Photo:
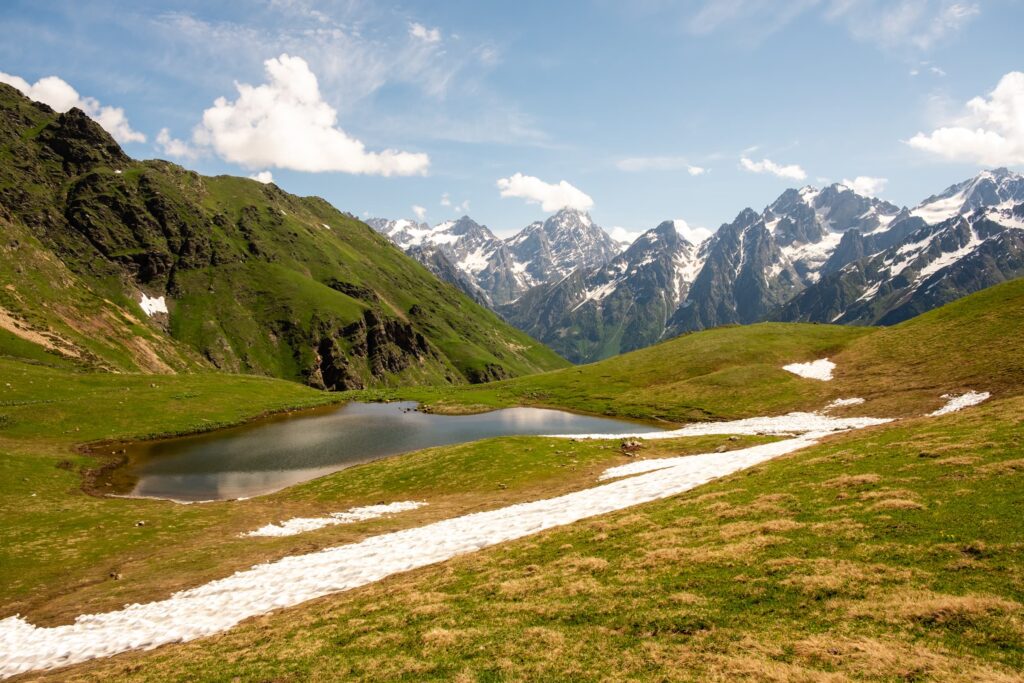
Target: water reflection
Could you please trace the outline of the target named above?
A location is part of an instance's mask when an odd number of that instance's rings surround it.
[[[624,431],[659,431],[652,427],[546,409],[512,408],[477,415],[445,416],[415,412],[416,403],[350,403],[337,410],[289,417],[190,437],[139,444],[132,449],[133,473],[138,479],[132,495],[190,501],[236,498],[260,495],[360,463],[403,452],[500,436],[563,433],[620,433]]]

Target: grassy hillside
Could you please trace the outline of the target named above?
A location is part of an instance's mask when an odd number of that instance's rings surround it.
[[[969,681],[1020,681],[1024,663],[1024,566],[1022,562],[1024,447],[1019,427],[1024,401],[1017,396],[944,418],[924,419],[842,437],[668,499],[544,533],[249,621],[222,635],[146,653],[132,653],[37,677],[60,681],[309,680],[392,680]]]
[[[456,679],[817,680],[1013,680],[1024,664],[1024,569],[1022,558],[1024,358],[1016,333],[1024,314],[1024,285],[1012,281],[894,328],[869,330],[807,325],[766,325],[705,331],[595,365],[424,396],[449,409],[521,401],[672,420],[774,413],[859,394],[869,400],[856,414],[907,416],[892,424],[843,435],[679,496],[552,531],[256,619],[217,637],[26,677],[55,680]],[[593,486],[604,467],[626,462],[617,442],[506,438],[423,451],[356,467],[256,499],[199,505],[89,496],[80,489],[83,476],[104,462],[104,450],[74,452],[72,445],[99,440],[196,431],[259,414],[346,398],[277,380],[207,373],[167,376],[84,373],[34,346],[34,362],[0,358],[0,595],[0,616],[20,612],[37,624],[65,623],[76,615],[159,598],[259,563],[450,517]],[[430,503],[414,512],[282,538],[238,538],[243,531],[291,516],[317,516],[363,504],[412,499]],[[717,436],[661,442],[644,447],[641,458],[742,448],[766,438]],[[991,402],[941,419],[917,417],[943,403],[939,394],[968,388],[994,392]],[[826,356],[839,364],[833,382],[806,380],[778,370],[782,364]]]
[[[1024,362],[1018,339],[1024,319],[1024,282],[1023,278],[987,289],[890,328],[770,323],[720,328],[684,335],[641,350],[588,365],[479,386],[437,389],[406,388],[391,392],[370,392],[371,396],[403,397],[421,400],[438,412],[462,412],[516,404],[555,406],[596,413],[675,422],[731,418],[818,409],[833,398],[862,397],[868,402],[856,408],[857,414],[914,415],[939,408],[944,393],[977,389],[1000,395],[1014,395],[1024,384]],[[832,382],[804,379],[781,369],[783,365],[826,357],[837,364]]]
[[[0,328],[86,366],[121,371],[173,372],[201,367],[286,378],[333,390],[381,385],[483,381],[565,366],[567,362],[439,280],[364,224],[315,197],[301,198],[242,177],[204,177],[164,161],[132,161],[98,125],[76,109],[60,115],[0,84],[0,219],[6,238],[0,248],[0,270],[8,283],[0,294]],[[139,306],[142,296],[164,297],[170,313],[147,316]]]

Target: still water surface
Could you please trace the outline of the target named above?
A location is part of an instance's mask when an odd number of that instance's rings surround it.
[[[528,408],[511,408],[476,415],[448,416],[415,412],[416,403],[350,403],[340,408],[293,415],[199,435],[135,444],[131,449],[131,474],[138,478],[131,495],[189,501],[239,498],[264,494],[348,467],[390,455],[436,446],[460,443],[491,437],[515,435],[584,434],[660,431],[656,428],[612,419],[579,415],[555,410]]]

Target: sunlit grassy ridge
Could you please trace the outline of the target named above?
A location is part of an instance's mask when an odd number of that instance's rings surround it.
[[[417,398],[440,412],[456,412],[516,404],[548,405],[604,414],[673,421],[720,419],[818,409],[833,398],[864,397],[868,403],[856,409],[865,414],[913,415],[940,407],[943,393],[977,389],[1004,395],[1018,393],[1024,385],[1024,355],[1018,342],[1024,330],[1024,280],[1016,280],[983,291],[890,328],[860,328],[841,326],[771,323],[720,328],[678,337],[657,345],[588,365],[479,386],[432,389],[407,388],[368,395]],[[802,378],[781,369],[785,364],[826,358],[838,364],[831,382]]]

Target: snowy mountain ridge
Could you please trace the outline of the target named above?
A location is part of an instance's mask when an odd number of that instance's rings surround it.
[[[922,202],[913,210],[860,194],[844,184],[786,190],[760,213],[747,208],[699,245],[671,237],[670,220],[647,232],[610,263],[546,284],[497,309],[510,321],[574,361],[588,361],[642,347],[676,334],[727,324],[746,324],[768,319],[871,324],[894,322],[1017,274],[1024,274],[1016,240],[1020,234],[1020,200],[1024,195],[1024,176],[1002,169],[982,173]],[[957,285],[937,285],[956,274]],[[943,217],[954,206],[954,214],[935,223],[925,220]]]

